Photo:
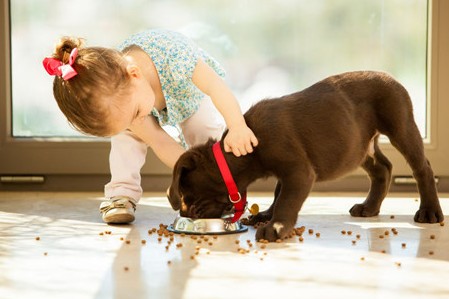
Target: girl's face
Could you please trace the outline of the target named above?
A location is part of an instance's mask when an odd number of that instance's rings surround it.
[[[112,118],[111,123],[111,135],[115,135],[129,128],[134,125],[137,125],[142,122],[150,114],[153,107],[154,107],[155,97],[153,90],[147,80],[143,76],[132,77],[131,78],[131,84],[129,90],[119,99],[113,100],[119,104],[111,106],[111,114]]]

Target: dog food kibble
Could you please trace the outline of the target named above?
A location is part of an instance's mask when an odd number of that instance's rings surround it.
[[[347,231],[343,230],[342,229],[341,234],[345,235],[347,233],[345,232]]]
[[[99,235],[102,236],[105,234],[102,232],[100,232]]]
[[[35,240],[38,241],[40,240],[40,237],[36,237]]]
[[[356,245],[356,240],[352,240],[352,244],[355,245]]]
[[[235,240],[235,244],[237,244],[237,246],[240,242],[240,240]]]
[[[308,232],[310,235],[314,233],[314,230],[312,229],[308,229]]]
[[[305,241],[304,240],[304,239],[301,235],[299,238],[300,243],[301,242]]]
[[[249,219],[245,217],[243,219],[242,217],[240,221],[241,223],[241,224],[245,225],[249,225]]]
[[[435,235],[430,235],[430,239],[433,239],[431,240],[435,239]]]
[[[429,251],[429,255],[433,255],[434,253],[434,251]]]
[[[317,239],[318,238],[320,237],[320,233],[318,231],[316,234]]]
[[[365,257],[361,257],[360,259],[361,261],[365,261]]]
[[[146,244],[146,240],[141,240],[142,245],[145,245]]]
[[[387,236],[389,235],[389,231],[388,230],[383,233]]]
[[[130,240],[126,240],[125,242],[126,244],[130,244],[132,242]]]
[[[246,253],[246,250],[243,248],[239,247],[237,250],[238,253],[242,254]]]
[[[302,227],[298,227],[294,229],[296,234],[296,235],[301,236],[305,230],[305,226],[300,226]]]
[[[168,263],[166,264],[171,265],[171,261],[170,260],[166,262]]]
[[[392,215],[391,214],[390,219],[394,219],[395,217],[396,216]]]
[[[349,235],[352,235],[352,231],[347,231],[348,236]]]
[[[44,256],[47,256],[49,254],[46,252],[44,252]]]
[[[444,222],[440,222],[440,226],[444,226]]]
[[[401,263],[399,262],[395,262],[396,266],[401,267]]]
[[[356,236],[357,239],[360,239],[361,237],[360,233],[359,235],[358,233]]]
[[[403,243],[401,244],[402,248],[406,248],[406,243]]]
[[[379,235],[379,238],[383,239],[384,237],[384,235]]]
[[[126,271],[130,270],[129,269],[129,268],[125,266],[124,269]]]

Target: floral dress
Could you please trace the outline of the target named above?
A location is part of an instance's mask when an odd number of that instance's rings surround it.
[[[120,51],[134,45],[139,47],[149,55],[153,62],[158,73],[163,93],[166,103],[166,108],[161,111],[153,108],[152,115],[156,117],[161,126],[167,125],[175,127],[179,129],[179,124],[194,114],[198,109],[204,95],[192,82],[192,75],[199,58],[201,59],[213,69],[221,77],[225,76],[224,70],[216,60],[193,42],[183,35],[179,33],[163,29],[153,29],[132,35],[119,46]],[[184,140],[182,133],[180,137],[182,141]]]

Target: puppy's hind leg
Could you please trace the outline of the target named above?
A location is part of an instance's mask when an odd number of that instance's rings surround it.
[[[378,146],[378,136],[376,136],[373,141],[374,152],[372,156],[368,155],[361,167],[368,173],[371,183],[370,189],[367,198],[363,203],[354,205],[350,210],[350,215],[357,217],[369,217],[379,215],[381,204],[388,192],[390,186],[392,174],[392,165],[388,159],[383,154]]]
[[[398,130],[396,134],[389,136],[392,144],[401,152],[412,169],[414,178],[415,178],[420,196],[420,206],[415,215],[414,220],[421,223],[431,223],[442,222],[444,219],[443,213],[439,201],[433,171],[429,162],[424,155],[424,146],[419,132],[414,123],[408,125],[403,128],[402,132]]]

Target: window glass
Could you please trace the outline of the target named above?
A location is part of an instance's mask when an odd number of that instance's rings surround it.
[[[426,137],[426,112],[427,0],[316,0],[312,1],[300,0],[216,0],[93,0],[11,0],[11,53],[12,63],[13,135],[19,137],[81,136],[71,128],[58,108],[52,94],[52,79],[42,68],[42,59],[50,54],[58,38],[64,35],[72,35],[86,38],[88,45],[115,47],[130,34],[149,28],[162,27],[179,31],[189,36],[221,62],[227,72],[227,81],[245,109],[262,98],[278,96],[302,89],[329,75],[352,70],[382,70],[390,73],[405,85],[413,99],[416,119],[422,135]]]

